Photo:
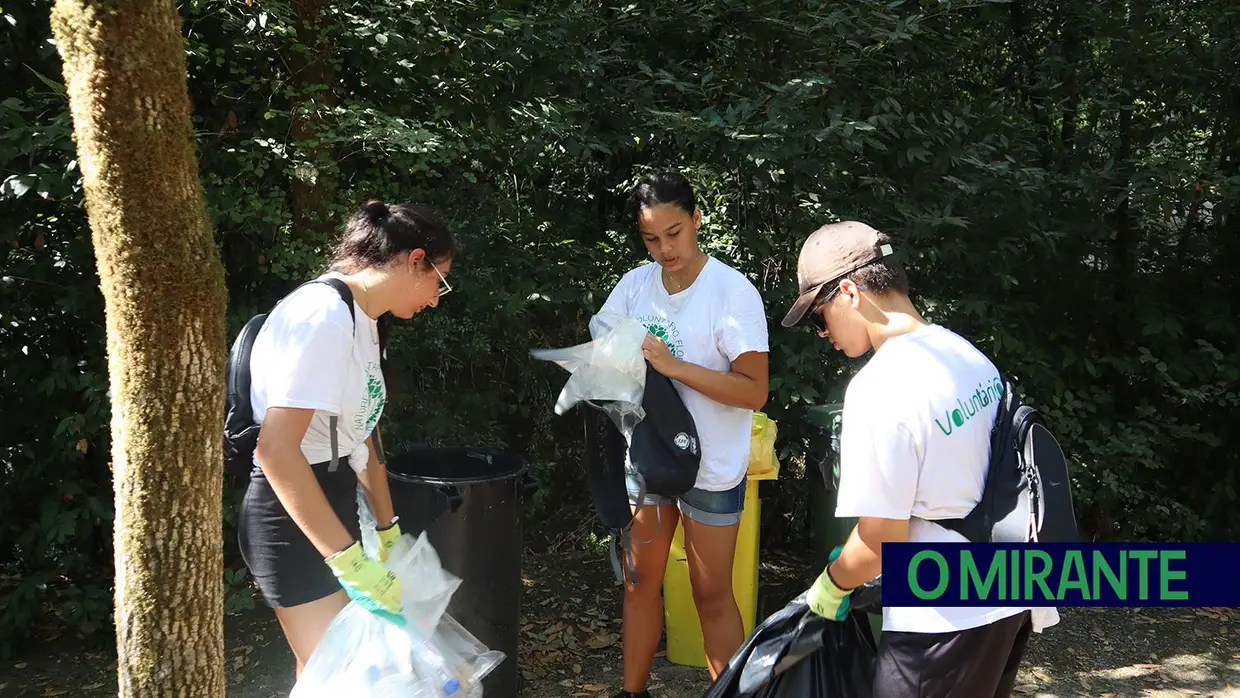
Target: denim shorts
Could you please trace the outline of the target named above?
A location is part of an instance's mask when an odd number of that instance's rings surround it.
[[[735,486],[725,491],[708,491],[695,487],[679,497],[669,497],[661,495],[646,493],[644,499],[644,506],[659,506],[676,504],[681,514],[701,524],[711,526],[730,526],[740,523],[746,492],[747,480],[743,479]],[[637,497],[640,492],[639,484],[632,471],[626,468],[626,485],[631,505],[637,506]]]

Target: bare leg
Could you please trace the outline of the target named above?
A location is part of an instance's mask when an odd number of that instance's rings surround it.
[[[331,622],[348,603],[348,596],[342,590],[322,599],[292,607],[275,609],[276,616],[296,659],[296,675],[299,677],[311,655]]]
[[[692,591],[704,638],[704,647],[712,679],[715,679],[744,641],[744,626],[733,592],[732,577],[737,536],[740,524],[728,526],[711,526],[699,523],[684,517],[686,554]]]
[[[680,514],[674,504],[657,507],[644,507],[635,517],[630,532],[633,568],[636,579],[626,579],[622,620],[624,671],[623,690],[637,694],[646,689],[653,661],[663,630],[663,602],[661,592],[668,556]]]

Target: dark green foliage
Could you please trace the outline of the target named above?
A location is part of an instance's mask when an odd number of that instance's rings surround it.
[[[683,167],[702,188],[707,249],[751,274],[766,298],[772,321],[772,392],[767,411],[780,422],[783,480],[764,486],[766,544],[800,544],[809,527],[799,462],[808,434],[799,422],[805,406],[836,399],[851,369],[814,336],[777,327],[795,292],[795,259],[800,240],[827,219],[856,217],[891,232],[906,256],[915,293],[930,317],[978,340],[1050,417],[1074,460],[1082,522],[1090,534],[1110,538],[1234,539],[1240,532],[1237,438],[1227,422],[1240,408],[1240,358],[1232,299],[1240,295],[1240,99],[1234,79],[1240,8],[1226,0],[1192,3],[908,2],[664,2],[649,4],[394,2],[330,5],[324,20],[336,77],[329,99],[307,76],[293,4],[196,1],[183,7],[204,185],[229,275],[231,330],[321,265],[328,235],[318,226],[294,225],[295,177],[304,177],[336,217],[365,197],[419,201],[441,209],[467,242],[441,308],[395,327],[393,356],[403,383],[388,412],[387,447],[418,441],[509,447],[527,455],[544,485],[539,502],[581,502],[581,416],[556,418],[550,410],[566,374],[528,359],[528,350],[586,340],[585,323],[622,272],[642,260],[621,210],[624,188],[648,167]],[[6,238],[0,341],[6,399],[0,471],[0,645],[47,609],[82,628],[107,619],[110,555],[107,409],[102,320],[56,55],[46,43],[46,4],[4,6],[0,72],[7,99],[0,110],[0,233]],[[290,142],[292,123],[313,116],[315,142]]]

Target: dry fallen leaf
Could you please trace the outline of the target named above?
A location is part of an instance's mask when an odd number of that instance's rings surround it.
[[[607,634],[599,635],[592,638],[586,642],[586,646],[591,649],[596,650],[602,649],[611,646],[619,639],[617,635],[612,632]]]
[[[602,692],[607,690],[608,686],[600,684],[588,684],[581,686],[582,690],[588,691],[594,693]]]
[[[1029,694],[1034,692],[1037,690],[1037,686],[1033,684],[1020,684],[1015,687],[1014,690],[1016,693],[1025,694]]]
[[[44,691],[43,696],[50,698],[66,694],[69,691],[62,689],[57,689],[49,688]]]

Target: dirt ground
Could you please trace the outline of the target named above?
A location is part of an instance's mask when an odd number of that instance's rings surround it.
[[[1061,609],[1061,622],[1032,639],[1017,689],[1018,695],[1038,698],[1210,696],[1240,698],[1240,609]],[[607,698],[619,688],[621,665],[619,634],[620,588],[615,586],[605,551],[583,542],[582,530],[544,542],[526,555],[522,639],[519,663],[526,682],[523,697]],[[0,697],[92,698],[116,695],[114,654],[86,649],[80,640],[65,636],[53,641],[34,643],[22,657],[0,665]],[[267,698],[287,695],[293,683],[293,661],[270,612],[261,606],[226,618],[226,642],[229,698]],[[763,555],[761,599],[766,610],[775,611],[803,589],[813,572],[788,554],[768,553]],[[663,657],[657,658],[650,690],[656,698],[687,698],[701,696],[710,684],[706,670],[671,665]]]

